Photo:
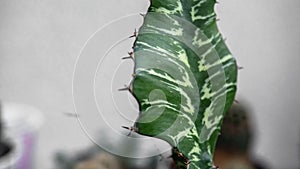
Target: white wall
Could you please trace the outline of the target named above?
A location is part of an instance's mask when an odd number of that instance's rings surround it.
[[[0,0],[0,96],[1,100],[26,103],[36,106],[42,110],[46,121],[41,131],[37,155],[37,168],[51,168],[52,153],[60,149],[78,149],[90,142],[82,131],[76,120],[65,116],[62,112],[74,112],[72,98],[72,76],[75,62],[80,50],[88,38],[98,29],[111,20],[128,14],[142,12],[147,9],[148,0],[112,0],[108,1],[60,0],[29,0],[25,1],[9,0]],[[226,0],[217,5],[220,21],[220,28],[227,40],[228,45],[242,67],[246,68],[239,73],[239,94],[248,100],[253,107],[257,123],[258,134],[255,152],[261,156],[277,169],[288,168],[292,169],[299,167],[299,116],[298,109],[300,109],[298,87],[300,82],[297,48],[300,43],[299,37],[300,33],[300,16],[298,12],[300,8],[300,2],[296,0],[287,0],[283,1],[277,0]],[[123,26],[132,29],[132,25],[128,24]],[[113,29],[123,31],[122,27]]]
[[[239,95],[245,97],[253,107],[258,130],[256,152],[269,161],[274,167],[279,169],[286,168],[299,168],[300,141],[300,128],[299,124],[300,115],[299,111],[300,107],[299,96],[300,75],[298,73],[300,69],[298,65],[299,61],[298,47],[300,43],[300,17],[299,12],[300,6],[300,2],[295,0],[288,0],[284,1],[276,0],[266,0],[262,1],[258,0],[245,0],[241,1],[235,0],[222,1],[218,8],[220,20],[220,26],[224,35],[228,40],[227,42],[231,50],[237,59],[239,64],[245,68],[239,75]]]

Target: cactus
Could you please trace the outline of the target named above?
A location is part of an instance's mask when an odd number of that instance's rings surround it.
[[[216,15],[214,11],[215,0],[151,0],[149,10],[144,16],[144,22],[139,31],[131,37],[136,37],[133,48],[133,52],[128,53],[135,63],[133,78],[131,84],[128,88],[136,99],[139,105],[139,116],[134,125],[130,129],[142,135],[158,138],[166,141],[172,146],[173,158],[178,168],[183,169],[209,169],[216,168],[213,164],[213,156],[215,144],[220,131],[220,127],[225,113],[229,108],[233,101],[236,90],[237,68],[235,60],[226,46],[224,41],[218,30],[216,22]]]

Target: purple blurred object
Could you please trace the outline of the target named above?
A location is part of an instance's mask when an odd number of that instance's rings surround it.
[[[2,106],[3,117],[5,134],[17,141],[17,144],[21,144],[18,146],[21,147],[20,151],[17,151],[17,156],[21,157],[17,160],[16,169],[31,169],[33,162],[35,145],[37,141],[38,131],[43,122],[43,120],[41,112],[35,108],[31,106],[23,104],[9,103],[4,102]]]

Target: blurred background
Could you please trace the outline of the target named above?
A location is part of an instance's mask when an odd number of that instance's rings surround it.
[[[55,0],[29,0],[25,1],[9,0],[0,0],[0,99],[5,107],[4,114],[10,114],[10,112],[26,112],[23,123],[33,124],[26,131],[32,132],[34,136],[33,148],[35,153],[32,168],[55,169],[57,160],[57,152],[71,153],[90,148],[92,142],[74,116],[75,111],[72,94],[72,77],[80,51],[84,51],[81,56],[93,53],[97,50],[107,50],[106,41],[114,42],[130,35],[141,23],[141,19],[136,14],[145,12],[149,4],[148,0],[121,0],[99,1],[67,0],[63,1]],[[255,156],[273,169],[295,169],[300,167],[300,118],[299,89],[300,83],[298,49],[300,42],[300,1],[296,0],[242,0],[223,0],[216,6],[220,29],[231,51],[237,59],[239,65],[245,68],[239,72],[238,93],[237,100],[247,100],[248,105],[251,109],[251,115],[255,136],[251,152]],[[111,70],[118,70],[113,77],[113,87],[122,87],[129,81],[132,70],[132,64],[126,62],[118,66],[118,61],[114,60],[111,64],[107,64]],[[135,14],[132,20],[125,22],[119,22],[120,26],[108,27],[104,33],[94,34],[99,29],[114,19],[131,14]],[[123,57],[130,49],[131,41],[124,41],[111,55],[117,52],[115,59]],[[97,129],[105,128],[105,122],[93,118],[93,113],[83,117],[86,121],[95,120],[90,123],[97,125],[88,127],[93,132]],[[97,65],[92,63],[91,68],[86,63],[85,67],[88,75],[94,75]],[[85,106],[79,111],[94,112],[96,108]],[[129,97],[127,99],[132,104],[128,110],[136,110],[136,105]],[[91,83],[81,76],[76,83]],[[126,114],[128,104],[122,104],[122,113]],[[96,76],[100,81],[109,75],[103,76]],[[87,45],[87,41],[93,34],[96,40],[91,39]],[[121,125],[121,119],[116,120],[117,125]],[[129,112],[133,114],[129,117],[134,119],[134,112]],[[87,51],[82,50],[85,43]],[[111,144],[121,145],[117,141]],[[124,124],[131,125],[127,120]],[[105,63],[110,63],[106,59]],[[6,117],[12,119],[15,117]]]

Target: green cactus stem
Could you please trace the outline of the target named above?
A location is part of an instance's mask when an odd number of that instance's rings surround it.
[[[142,135],[158,138],[167,141],[173,148],[173,158],[179,169],[210,169],[215,168],[213,164],[213,156],[215,144],[220,131],[220,127],[225,113],[233,102],[236,90],[237,72],[237,66],[235,60],[228,49],[217,27],[216,19],[216,15],[214,11],[215,0],[152,0],[148,11],[144,16],[144,22],[137,34],[135,33],[136,40],[133,47],[133,53],[129,55],[135,61],[134,74],[134,78],[130,87],[130,90],[138,102],[140,112],[139,116],[134,125],[136,132]]]

